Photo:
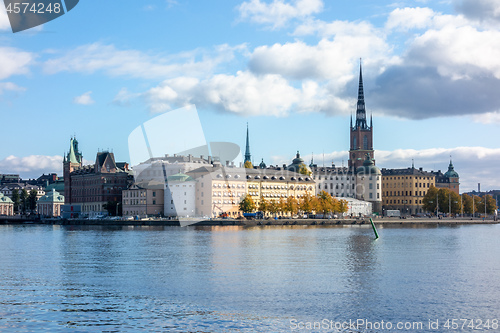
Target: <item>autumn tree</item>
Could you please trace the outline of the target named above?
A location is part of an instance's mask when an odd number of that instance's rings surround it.
[[[335,203],[331,195],[325,191],[321,191],[317,196],[316,201],[317,199],[317,211],[322,212],[324,218],[328,213],[329,213],[335,210]]]
[[[268,211],[269,213],[269,207],[268,202],[263,198],[265,197],[261,196],[258,206],[259,212],[260,210],[263,214],[264,216]]]
[[[304,213],[308,212],[312,212],[314,207],[314,196],[313,198],[310,194],[306,192],[299,202],[299,207],[300,211],[304,212]]]
[[[343,199],[338,202],[338,207],[336,211],[336,212],[342,213],[347,213],[349,208],[348,207],[348,201]]]
[[[256,208],[256,205],[250,195],[246,194],[239,204],[239,210],[243,212],[244,213],[249,213],[253,212]]]
[[[297,199],[292,196],[289,196],[286,201],[285,204],[285,210],[291,214],[291,215],[295,215],[298,213],[299,205]]]
[[[309,176],[313,173],[308,169],[308,167],[306,165],[302,164],[299,167],[298,173]]]
[[[436,212],[437,210],[437,204],[438,190],[435,186],[431,186],[424,197],[422,201],[423,207],[424,210],[428,212]]]

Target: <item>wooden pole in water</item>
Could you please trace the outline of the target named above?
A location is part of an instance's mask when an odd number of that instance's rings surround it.
[[[375,239],[378,239],[379,237],[379,236],[374,223],[371,217],[370,220],[375,236]]]

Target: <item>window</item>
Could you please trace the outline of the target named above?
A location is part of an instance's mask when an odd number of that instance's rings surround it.
[[[153,205],[156,205],[156,200],[153,200]]]
[[[372,199],[373,197],[373,193],[370,192],[369,194],[369,198]]]
[[[373,184],[371,183],[369,183],[369,189],[373,189]],[[371,193],[370,192],[370,194],[371,194]]]
[[[366,135],[365,135],[363,139],[363,148],[364,150],[368,150],[368,139]]]
[[[357,149],[357,139],[355,136],[353,139],[353,149]],[[354,153],[352,157],[354,160]]]

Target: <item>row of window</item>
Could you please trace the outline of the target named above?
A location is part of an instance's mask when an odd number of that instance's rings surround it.
[[[410,205],[412,204],[412,200],[405,200],[407,201],[403,200],[397,199],[399,200],[386,199],[385,202],[385,204],[406,204]],[[422,200],[416,200],[415,199],[414,204],[422,204]]]
[[[393,188],[393,184],[394,186],[394,188],[404,188],[411,187],[409,186],[414,184],[412,183],[407,183],[403,182],[405,183],[383,183],[383,188]],[[419,187],[420,188],[430,188],[431,183],[415,183],[415,188]]]
[[[413,196],[412,194],[414,193],[414,196],[421,196],[425,196],[427,192],[425,191],[414,191],[416,192],[408,191],[394,191],[394,196]],[[385,194],[386,192],[385,196],[390,197],[388,196],[393,196],[393,192],[391,191],[386,191]]]

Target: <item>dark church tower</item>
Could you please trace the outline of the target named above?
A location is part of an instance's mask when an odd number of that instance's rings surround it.
[[[350,136],[349,167],[357,168],[363,165],[367,154],[374,160],[373,139],[373,128],[372,119],[370,119],[370,126],[368,126],[366,115],[364,96],[362,74],[362,68],[360,63],[359,85],[358,92],[358,97],[356,115],[356,120],[354,126],[351,116]]]

